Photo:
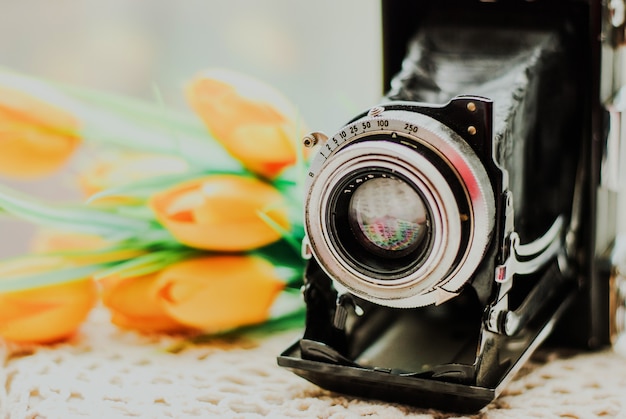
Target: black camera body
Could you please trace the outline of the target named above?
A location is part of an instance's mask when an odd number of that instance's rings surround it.
[[[304,138],[305,145],[319,148],[310,165],[305,210],[304,256],[308,258],[303,294],[307,307],[305,335],[278,358],[278,363],[322,387],[347,394],[456,411],[477,411],[494,399],[530,355],[548,337],[558,344],[596,348],[611,344],[616,309],[624,306],[624,296],[616,294],[609,255],[615,232],[616,197],[603,178],[607,166],[606,151],[610,141],[621,141],[608,125],[622,114],[607,112],[605,96],[615,93],[615,77],[607,88],[601,64],[615,69],[624,26],[618,11],[593,0],[413,1],[383,0],[385,98],[381,104],[356,117],[330,138],[315,132]]]

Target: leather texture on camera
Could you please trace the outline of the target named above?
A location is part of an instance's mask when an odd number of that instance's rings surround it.
[[[576,118],[576,85],[579,75],[576,71],[575,52],[566,49],[568,32],[557,27],[546,29],[540,27],[521,30],[516,27],[464,26],[447,18],[432,23],[418,32],[410,43],[401,71],[392,80],[388,98],[394,100],[434,103],[445,103],[457,95],[475,95],[492,99],[494,106],[494,153],[497,161],[508,173],[508,187],[513,192],[517,228],[523,240],[530,241],[539,236],[559,214],[569,213],[576,167],[574,163],[580,150],[569,145],[574,135],[581,136],[580,118]]]

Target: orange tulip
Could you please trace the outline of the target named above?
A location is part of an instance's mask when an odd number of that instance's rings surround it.
[[[170,266],[161,271],[154,285],[157,297],[164,308],[172,317],[184,324],[212,333],[226,330],[241,326],[255,324],[266,321],[272,304],[285,285],[276,274],[274,267],[267,261],[258,257],[243,255],[211,256],[186,260]]]
[[[137,277],[120,278],[119,276],[104,277],[100,282],[102,289],[102,300],[112,313],[111,322],[121,327],[146,332],[167,332],[188,330],[189,328],[172,318],[159,303],[157,296],[152,290],[157,277],[157,272]]]
[[[32,178],[42,176],[53,172],[66,162],[79,144],[78,123],[73,116],[54,106],[23,92],[0,86],[0,174],[21,178]]]
[[[289,224],[286,206],[280,192],[270,185],[258,179],[232,175],[216,175],[187,182],[155,195],[151,200],[150,204],[158,220],[181,242],[189,246],[208,250],[227,251],[244,251],[267,245],[280,239],[281,234],[264,221],[258,213],[263,213],[283,228],[288,230]]]
[[[186,90],[187,98],[193,110],[198,114],[214,137],[223,145],[228,152],[250,170],[266,178],[274,178],[285,168],[296,163],[296,142],[304,132],[304,127],[299,127],[293,106],[278,92],[269,86],[249,77],[229,71],[216,69],[204,72],[189,83]]]
[[[97,300],[97,286],[91,278],[77,278],[70,282],[45,286],[32,289],[0,293],[0,336],[8,340],[19,342],[27,342],[46,343],[60,340],[69,337],[85,319]],[[64,260],[58,257],[42,257],[23,259],[18,259],[4,262],[0,267],[0,278],[15,277],[34,274],[56,268],[66,266]]]

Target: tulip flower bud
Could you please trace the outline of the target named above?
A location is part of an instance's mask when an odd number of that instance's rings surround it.
[[[276,275],[275,268],[267,261],[259,257],[244,255],[232,255],[230,256],[211,256],[186,260],[170,266],[161,272],[154,286],[157,297],[165,310],[174,318],[184,324],[212,333],[226,330],[241,326],[260,323],[267,320],[272,303],[284,287],[284,282]]]
[[[263,213],[287,231],[289,224],[286,205],[280,192],[270,185],[258,179],[232,175],[214,175],[184,183],[155,195],[151,200],[150,204],[158,220],[181,242],[189,246],[208,250],[225,251],[242,251],[254,249],[280,240],[281,234],[269,225],[259,214]]]
[[[297,162],[296,141],[305,133],[305,128],[299,123],[293,106],[276,90],[261,82],[238,73],[225,70],[214,69],[202,73],[189,83],[186,91],[189,104],[203,121],[211,134],[223,145],[228,152],[250,170],[264,177],[271,179],[275,177],[285,168]]]
[[[157,278],[157,272],[136,277],[121,278],[115,275],[101,279],[100,284],[102,288],[102,301],[112,314],[111,322],[123,328],[133,329],[145,332],[168,332],[189,330],[189,327],[183,325],[170,316],[159,303],[157,296],[153,291],[154,284]]]
[[[72,281],[30,289],[0,293],[0,337],[17,342],[46,343],[60,340],[69,337],[85,319],[97,300],[97,286],[91,278],[78,278]],[[58,257],[33,257],[26,260],[17,259],[3,262],[0,266],[0,282],[4,278],[24,276],[33,274],[64,266],[64,260]]]
[[[53,172],[66,162],[79,144],[78,123],[73,116],[58,108],[20,91],[0,86],[0,175],[22,178],[33,178],[42,176]]]

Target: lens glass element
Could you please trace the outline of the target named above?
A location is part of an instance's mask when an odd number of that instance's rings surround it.
[[[349,214],[348,219],[351,227],[363,247],[376,254],[392,257],[395,252],[399,257],[413,251],[420,246],[427,234],[428,226],[428,211],[420,195],[408,184],[400,179],[388,177],[377,177],[366,181],[354,191],[349,204]]]

